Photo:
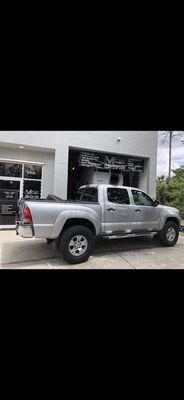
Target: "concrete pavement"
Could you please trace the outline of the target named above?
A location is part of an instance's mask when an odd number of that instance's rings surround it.
[[[42,239],[24,239],[16,235],[14,231],[0,231],[0,268],[4,269],[89,269],[166,269],[170,268],[184,269],[184,234],[180,234],[180,237],[175,247],[171,248],[164,248],[150,238],[118,239],[119,240],[96,239],[96,247],[94,252],[87,262],[76,265],[68,265],[58,254],[54,244],[47,245],[46,241]]]

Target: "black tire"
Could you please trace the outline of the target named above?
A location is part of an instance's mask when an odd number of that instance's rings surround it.
[[[77,225],[69,228],[65,231],[62,234],[59,240],[58,245],[58,249],[59,253],[63,256],[64,260],[71,264],[76,264],[84,262],[88,259],[92,252],[94,248],[94,242],[95,244],[94,236],[91,230],[87,228],[84,226]],[[70,249],[69,250],[69,245],[73,239],[75,239],[76,236],[80,236],[86,240],[84,241],[85,245],[81,245],[80,249],[75,249],[74,246],[70,245]],[[77,254],[77,250],[78,251],[84,251],[83,254]],[[70,250],[76,252],[76,254],[75,255],[71,254]],[[81,244],[82,242],[82,238],[80,242]],[[82,246],[85,248],[83,250]]]
[[[167,247],[171,247],[175,245],[178,239],[179,235],[179,229],[178,225],[174,222],[173,221],[169,221],[165,223],[164,227],[161,232],[160,235],[160,244],[163,246]],[[173,239],[168,239],[167,235],[170,228],[172,228],[173,234]],[[175,230],[175,235],[174,233]]]

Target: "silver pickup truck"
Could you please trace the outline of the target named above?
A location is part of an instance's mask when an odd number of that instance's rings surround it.
[[[46,199],[34,200],[29,200],[21,199],[19,202],[19,211],[16,226],[16,233],[25,238],[45,238],[48,242],[56,240],[57,246],[59,252],[67,262],[74,264],[86,261],[92,252],[94,247],[95,239],[98,236],[108,238],[121,238],[150,235],[155,236],[163,246],[174,246],[178,239],[180,223],[181,219],[178,210],[174,208],[160,205],[147,194],[137,188],[97,184],[93,185],[82,186],[79,190],[75,201],[63,200],[55,196],[51,196]]]

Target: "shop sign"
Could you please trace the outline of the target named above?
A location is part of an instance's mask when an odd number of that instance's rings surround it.
[[[19,195],[19,191],[17,190],[12,190],[0,189],[0,200],[17,200]]]
[[[136,171],[143,172],[144,160],[131,158],[124,157],[105,154],[86,152],[81,152],[80,154],[79,161],[79,165],[81,166],[94,168],[99,169],[115,170],[128,171]]]
[[[15,215],[17,210],[15,210],[15,205],[11,204],[2,204],[1,207],[1,212],[0,214],[3,215]]]
[[[29,189],[31,190],[25,190],[25,194],[24,196],[26,200],[26,198],[29,199],[27,198],[32,199],[39,199],[40,197],[40,191],[38,190],[33,190]]]

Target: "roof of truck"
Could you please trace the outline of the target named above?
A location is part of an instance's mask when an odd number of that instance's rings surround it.
[[[119,185],[103,184],[91,184],[87,185],[84,185],[79,188],[80,189],[86,187],[99,187],[103,186],[105,188],[122,188],[127,189],[142,190],[140,189],[135,187],[125,186]]]

